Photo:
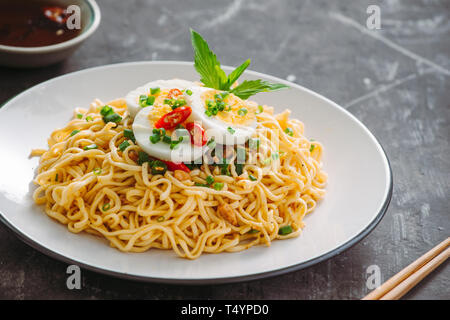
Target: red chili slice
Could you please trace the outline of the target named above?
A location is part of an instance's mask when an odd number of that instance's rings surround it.
[[[171,89],[168,94],[168,98],[171,99],[182,94],[182,92],[178,89]]]
[[[154,127],[158,129],[161,128],[168,129],[172,129],[183,122],[189,117],[192,112],[192,109],[188,106],[181,106],[183,107],[179,107],[172,111],[166,114],[156,121]]]
[[[176,163],[168,161],[161,160],[167,165],[169,171],[181,170],[184,171],[188,173],[190,172],[190,169],[183,163]]]
[[[202,146],[206,144],[207,142],[207,138],[205,132],[205,131],[200,124],[192,122],[185,124],[186,129],[189,131],[191,138],[191,143],[196,146]]]

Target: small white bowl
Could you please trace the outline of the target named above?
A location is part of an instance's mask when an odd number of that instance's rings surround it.
[[[18,67],[22,68],[31,67],[40,67],[50,65],[62,61],[68,57],[89,37],[95,32],[100,23],[101,17],[100,10],[95,0],[60,0],[56,3],[64,8],[70,5],[78,5],[81,10],[82,29],[79,35],[67,41],[52,45],[36,47],[24,47],[0,45],[0,65],[11,67]]]

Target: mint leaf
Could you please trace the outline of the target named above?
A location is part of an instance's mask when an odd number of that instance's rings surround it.
[[[240,85],[230,91],[231,87],[238,79],[240,77],[250,64],[250,59],[248,59],[228,75],[222,70],[221,65],[215,54],[210,49],[206,41],[197,32],[190,28],[191,34],[191,40],[194,51],[194,65],[201,78],[200,81],[207,87],[219,90],[229,91],[244,100],[257,93],[276,90],[289,87],[283,84],[274,84],[261,80],[257,80],[245,81]]]
[[[245,100],[251,96],[260,92],[267,92],[281,89],[286,88],[290,88],[286,85],[282,84],[275,84],[265,81],[258,79],[260,80],[246,80],[236,87],[230,91],[240,98]]]
[[[191,38],[192,44],[194,51],[194,66],[201,77],[200,81],[204,83],[206,87],[214,88],[219,90],[226,83],[228,79],[224,71],[221,69],[220,64],[215,54],[210,50],[208,45],[206,41],[196,32],[192,29],[190,29],[191,33]]]
[[[247,59],[243,64],[236,68],[233,72],[228,75],[227,85],[225,89],[224,87],[223,90],[229,90],[234,82],[238,81],[237,80],[242,74],[249,65],[250,63],[250,59]]]

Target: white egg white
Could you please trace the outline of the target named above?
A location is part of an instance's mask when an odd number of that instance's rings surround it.
[[[196,86],[196,87],[187,88],[192,92],[191,96],[185,93],[185,97],[187,104],[192,108],[192,113],[189,120],[194,120],[201,125],[205,129],[207,138],[209,139],[213,138],[216,143],[227,145],[243,144],[256,132],[256,119],[249,125],[241,125],[228,123],[215,116],[209,116],[205,114],[205,102],[202,98],[202,94],[213,89],[209,88]]]
[[[151,88],[160,88],[161,90],[168,89],[176,89],[183,90],[189,87],[197,86],[194,82],[185,80],[177,79],[173,79],[171,80],[158,80],[150,82],[129,92],[125,98],[128,110],[131,117],[133,119],[136,115],[142,108],[139,104],[139,97],[142,95],[148,95]]]
[[[176,163],[185,162],[190,162],[201,157],[204,151],[202,147],[191,145],[189,134],[186,130],[177,130],[171,137],[175,139],[182,135],[186,135],[186,138],[173,149],[170,149],[170,145],[162,141],[155,143],[150,142],[150,136],[152,136],[154,127],[148,118],[149,114],[154,107],[152,105],[145,108],[139,108],[141,109],[136,115],[132,127],[135,138],[137,143],[143,150],[145,152],[151,156],[161,160],[171,161]]]

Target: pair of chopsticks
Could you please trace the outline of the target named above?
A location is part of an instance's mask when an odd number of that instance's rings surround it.
[[[450,237],[449,237],[432,249],[388,280],[386,282],[363,298],[363,300],[395,300],[399,299],[431,272],[450,257]]]

